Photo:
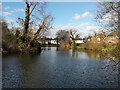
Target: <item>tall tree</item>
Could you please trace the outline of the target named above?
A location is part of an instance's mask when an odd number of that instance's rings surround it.
[[[109,31],[110,30],[114,30],[118,32],[119,41],[118,46],[120,46],[120,1],[119,0],[115,2],[106,2],[103,0],[101,0],[105,2],[98,2],[96,13],[96,20],[99,21],[99,25],[101,23],[104,25],[105,25],[106,28],[108,26]],[[108,21],[106,22],[102,22],[103,21]]]
[[[72,28],[69,33],[70,33],[70,37],[72,40],[72,46],[75,47],[76,47],[76,45],[75,38],[76,40],[79,36],[79,35],[76,30],[72,30]]]
[[[59,41],[63,42],[67,39],[68,33],[69,35],[68,31],[64,30],[59,30],[56,34],[56,39],[57,37]]]
[[[46,4],[48,3],[44,2],[30,2],[27,0],[25,0],[26,9],[25,10],[25,19],[21,19],[20,17],[18,18],[19,22],[21,22],[23,25],[23,35],[22,35],[24,46],[24,51],[29,52],[31,45],[31,44],[35,39],[39,37],[40,32],[43,30],[48,30],[50,27],[51,23],[53,19],[53,16],[52,18],[51,14],[45,12]],[[31,23],[35,25],[32,26],[34,26],[38,29],[34,31],[33,30],[33,34],[30,38],[29,40],[28,38],[28,31],[31,24]]]
[[[76,30],[72,30],[72,28],[69,33],[70,33],[70,38],[73,40],[77,39],[79,36],[79,35]]]

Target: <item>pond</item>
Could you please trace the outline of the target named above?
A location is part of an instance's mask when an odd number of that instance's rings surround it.
[[[34,55],[22,55],[18,54],[14,55],[3,55],[2,60],[2,76],[3,88],[120,88],[119,83],[120,85],[119,72],[119,61],[118,59],[117,61],[115,57],[110,57],[108,53],[108,55],[103,55],[102,53],[88,50],[77,50],[71,49],[65,50],[60,48],[54,47],[42,47],[42,51],[40,54]],[[110,58],[107,57],[109,56]]]

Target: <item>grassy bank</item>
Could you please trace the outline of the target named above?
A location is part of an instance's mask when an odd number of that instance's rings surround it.
[[[114,50],[116,47],[115,45],[108,45],[108,46],[103,43],[83,43],[78,46],[77,47],[78,49],[82,49],[95,50],[101,51],[105,52]]]
[[[79,44],[81,45],[77,46],[77,50],[78,49],[88,50],[101,52],[105,55],[109,53],[110,55],[115,57],[119,59],[120,59],[120,48],[116,45],[105,45],[101,43],[102,44],[98,43],[97,44],[91,43],[82,43],[84,44]]]

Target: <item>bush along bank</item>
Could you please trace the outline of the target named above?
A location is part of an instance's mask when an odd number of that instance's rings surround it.
[[[96,50],[104,52],[107,52],[115,50],[117,46],[115,45],[106,45],[103,43],[83,43],[78,46],[76,47],[79,49],[85,49],[92,50]]]

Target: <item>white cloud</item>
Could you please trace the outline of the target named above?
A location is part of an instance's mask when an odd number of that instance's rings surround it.
[[[7,22],[9,30],[10,29],[14,26],[11,25],[14,24],[16,21],[14,19],[6,18],[5,21]],[[15,25],[15,27],[16,27],[16,26]]]
[[[98,28],[94,26],[93,26],[89,26],[85,29],[90,30],[94,30]]]
[[[89,25],[89,23],[87,22],[86,23],[82,23],[81,22],[80,27],[83,27]]]
[[[96,15],[94,14],[90,14],[91,17],[96,17]]]
[[[88,11],[84,13],[83,12],[82,17],[85,17],[90,14]]]
[[[24,12],[24,9],[16,9],[13,11],[7,12],[3,12],[4,17],[5,16],[10,15],[14,12],[16,11],[17,12]],[[7,6],[6,8],[8,8]]]
[[[3,12],[3,15],[8,16],[6,15],[11,15],[13,13],[7,12]]]
[[[12,12],[3,12],[4,17],[5,16],[10,15],[15,11],[10,11]]]
[[[107,21],[108,22],[113,20],[117,20],[118,19],[114,16],[110,14],[103,16],[103,18],[99,21],[102,22]]]
[[[87,22],[86,23],[82,23],[79,25],[70,25],[70,24],[63,26],[62,25],[54,26],[53,27],[50,31],[51,33],[50,34],[52,38],[55,38],[56,36],[56,32],[60,30],[68,30],[69,32],[70,29],[77,30],[77,34],[78,33],[81,35],[79,36],[83,38],[89,36],[90,35],[94,35],[94,32],[98,33],[101,32],[100,27],[95,26]]]
[[[75,14],[74,17],[75,20],[79,20],[80,19],[80,15],[79,14]]]
[[[78,13],[74,14],[74,17],[72,17],[76,20],[79,20],[82,16],[84,18],[85,17],[89,15],[89,16],[94,17],[96,16],[89,13],[91,12],[86,11],[86,13],[85,11],[82,15],[76,14]]]
[[[7,19],[5,20],[8,24],[16,22],[15,20],[11,19]]]
[[[0,3],[0,10],[2,7],[2,3]]]
[[[16,11],[17,12],[21,12],[19,11],[24,12],[24,9],[16,9],[13,11],[7,12],[3,12],[4,17],[5,16],[10,15],[14,12]],[[6,7],[7,10],[9,7]]]
[[[8,5],[7,7],[3,8],[7,10],[7,9],[11,9],[10,8]]]
[[[24,9],[15,9],[16,12],[24,12]]]

